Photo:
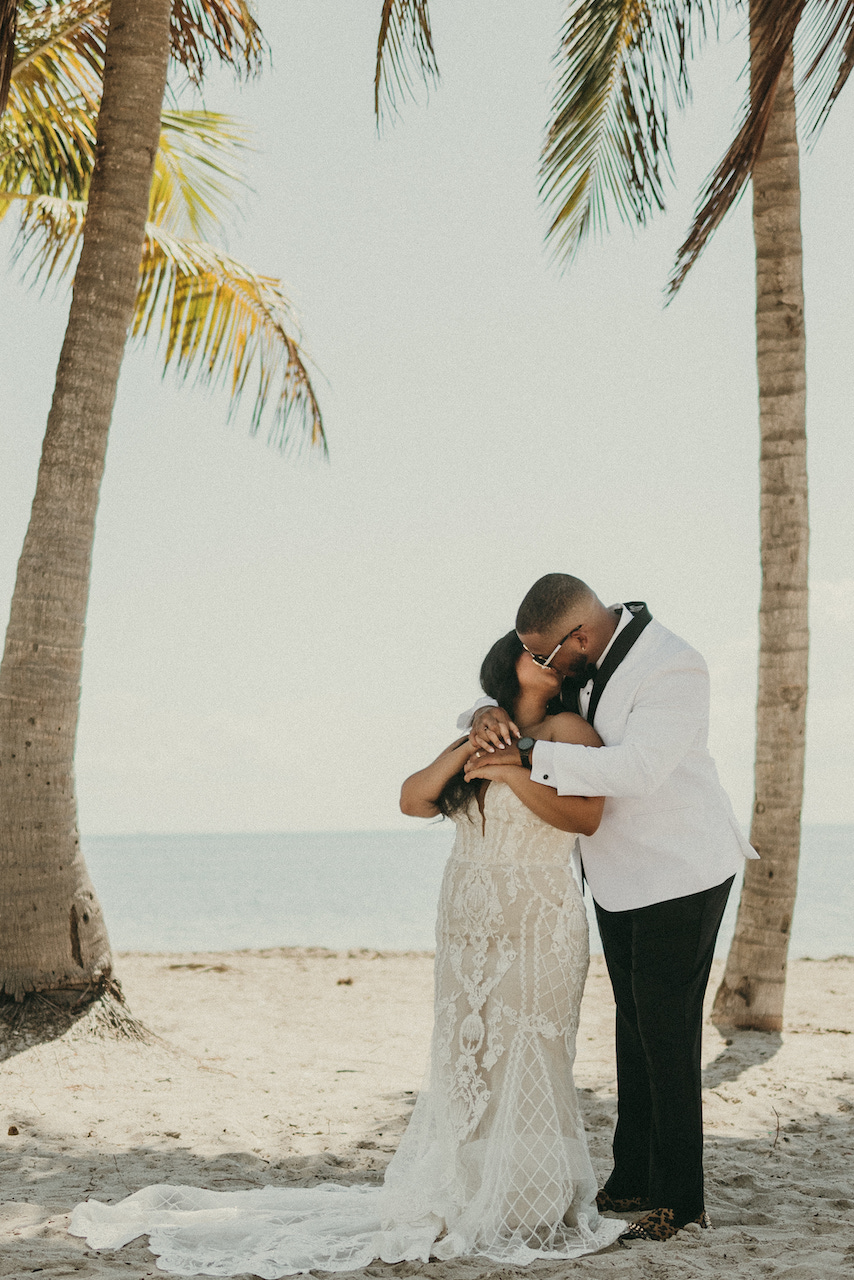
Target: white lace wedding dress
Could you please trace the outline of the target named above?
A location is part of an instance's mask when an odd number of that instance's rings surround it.
[[[569,862],[574,839],[536,818],[505,784],[494,782],[485,791],[483,815],[473,800],[469,814],[458,816],[456,840],[444,874],[439,905],[435,970],[435,1021],[427,1080],[381,1186],[270,1187],[260,1190],[221,1192],[166,1185],[147,1187],[111,1207],[93,1199],[75,1208],[69,1231],[86,1238],[91,1247],[114,1249],[145,1233],[162,1270],[181,1275],[253,1274],[267,1280],[308,1271],[353,1271],[379,1259],[390,1262],[478,1256],[511,1266],[541,1258],[568,1259],[603,1248],[614,1241],[626,1223],[599,1218],[595,1205],[596,1186],[572,1076],[580,1002],[588,965],[588,932],[582,897]]]

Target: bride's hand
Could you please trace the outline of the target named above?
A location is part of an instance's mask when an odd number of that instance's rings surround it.
[[[494,752],[496,748],[505,749],[512,746],[513,740],[521,736],[520,731],[503,708],[490,706],[482,708],[475,714],[469,736],[473,746],[488,753]]]
[[[465,763],[465,775],[467,780],[478,777],[497,778],[497,771],[503,768],[523,768],[518,748],[514,746],[505,747],[500,751],[489,754],[478,747]]]

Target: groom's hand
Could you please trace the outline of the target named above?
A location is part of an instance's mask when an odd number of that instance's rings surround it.
[[[512,746],[514,739],[521,736],[519,730],[502,707],[483,707],[475,714],[469,736],[471,742],[475,748],[491,754],[497,749],[505,751]]]

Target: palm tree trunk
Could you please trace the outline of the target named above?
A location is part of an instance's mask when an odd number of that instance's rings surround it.
[[[0,678],[0,989],[20,1000],[27,991],[97,988],[110,976],[112,964],[106,928],[79,846],[73,760],[78,718],[83,641],[97,503],[116,388],[138,285],[138,275],[169,55],[171,0],[112,0],[94,168],[83,244],[44,442],[31,518],[19,562]]]
[[[805,343],[799,169],[792,57],[790,52],[779,83],[766,137],[753,176],[753,218],[757,270],[757,361],[759,386],[762,572],[754,809],[750,839],[762,860],[747,863],[734,937],[712,1016],[719,1025],[770,1031],[781,1030],[790,929],[796,894],[803,787],[808,648],[808,526],[805,413]]]

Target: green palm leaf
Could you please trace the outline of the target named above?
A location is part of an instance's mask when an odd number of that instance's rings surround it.
[[[21,0],[14,63],[12,67],[8,109],[0,124],[0,188],[73,199],[85,198],[95,154],[95,126],[100,95],[108,0],[66,0],[60,5]]]
[[[132,333],[141,340],[156,333],[164,356],[164,372],[172,367],[182,379],[192,378],[198,384],[227,386],[230,396],[229,417],[234,413],[247,390],[254,395],[250,431],[257,434],[266,411],[271,411],[268,440],[284,450],[305,445],[327,451],[320,409],[313,389],[292,306],[277,279],[261,275],[208,243],[177,238],[155,222],[148,223],[140,269],[140,287]],[[17,253],[33,252],[28,269],[46,280],[69,273],[82,240],[86,203],[42,196],[21,196],[22,224]]]
[[[691,229],[679,252],[668,288],[671,295],[675,294],[717,227],[743,193],[760,153],[784,62],[794,45],[805,68],[797,87],[799,105],[804,105],[802,118],[807,136],[814,139],[854,68],[854,0],[763,0],[750,11],[754,34],[751,88],[737,135],[703,191]]]
[[[21,222],[15,248],[16,261],[30,253],[25,274],[41,279],[46,285],[55,274],[60,278],[70,273],[75,262],[82,240],[87,205],[85,200],[67,199],[49,195],[0,193],[0,217],[16,204],[20,210]]]
[[[241,180],[232,163],[245,142],[243,130],[227,116],[201,111],[165,112],[150,199],[149,220],[141,265],[134,334],[141,339],[156,333],[163,351],[165,368],[172,367],[182,378],[229,387],[232,414],[251,385],[255,390],[250,429],[256,433],[269,410],[269,439],[284,449],[307,443],[327,452],[322,420],[291,306],[278,280],[258,273],[201,239],[202,232],[214,230],[233,204],[233,188]],[[29,256],[27,271],[45,281],[70,275],[82,240],[86,202],[35,193],[0,192],[0,200],[21,209],[21,227],[16,254]]]
[[[200,83],[212,57],[240,72],[251,73],[260,69],[266,45],[249,0],[174,0],[171,19],[172,58],[186,70],[193,83]],[[89,66],[100,80],[104,42],[109,19],[109,0],[17,0],[18,26],[12,70],[60,42]],[[0,0],[0,37],[9,30],[16,0]],[[57,68],[61,75],[66,71],[62,64]]]
[[[92,114],[77,102],[68,103],[60,113],[49,108],[28,111],[17,104],[14,81],[9,106],[0,126],[0,188],[9,191],[59,195],[66,198],[86,198],[94,160],[95,138]]]
[[[761,0],[751,11],[751,33],[753,46],[749,96],[744,109],[742,125],[723,159],[709,180],[688,235],[678,252],[675,266],[667,289],[673,297],[702,252],[711,236],[744,191],[762,147],[783,63],[790,52],[805,6],[805,0]]]
[[[54,101],[82,95],[96,108],[100,98],[105,40],[109,17],[109,0],[19,0],[18,26],[12,75],[20,93],[32,92],[35,85],[41,94],[48,94]]]
[[[149,220],[182,238],[206,239],[212,236],[233,211],[236,191],[242,184],[242,176],[236,164],[240,152],[247,148],[247,130],[230,116],[202,110],[163,111],[161,139],[156,159],[150,197]]]
[[[174,0],[172,12],[172,56],[185,70],[192,83],[201,83],[211,58],[216,58],[239,74],[252,74],[260,70],[267,47],[253,12],[254,5],[249,0]]]
[[[664,207],[664,182],[671,174],[668,128],[668,105],[682,106],[690,95],[687,60],[704,36],[708,22],[717,23],[717,4],[694,0],[575,0],[566,19],[557,56],[558,80],[553,102],[553,116],[542,153],[540,194],[554,211],[548,235],[559,257],[570,258],[590,229],[606,230],[611,208],[626,220],[644,224],[652,211]]]
[[[193,110],[164,111],[149,200],[149,220],[180,239],[204,239],[213,235],[234,208],[234,198],[242,180],[236,165],[237,156],[246,148],[246,130],[228,115]],[[78,184],[68,193],[56,174],[34,165],[22,175],[0,169],[0,179],[7,182],[0,190],[0,218],[16,205],[23,216],[16,256],[30,250],[34,253],[28,269],[40,273],[66,275],[76,255],[82,224],[77,210],[85,212],[90,170],[82,168]],[[44,142],[56,144],[56,138],[49,135]],[[32,162],[33,150],[23,154]]]
[[[421,76],[427,83],[438,78],[438,70],[433,43],[427,0],[383,0],[375,70],[375,114],[380,120],[384,106],[393,113],[397,112],[400,99],[414,95],[414,79]]]
[[[806,67],[800,87],[799,99],[803,102],[803,112],[799,116],[808,138],[814,139],[845,84],[854,66],[854,0],[815,0],[807,5],[797,30],[798,51]]]
[[[251,424],[253,434],[258,430],[265,408],[273,408],[268,440],[285,449],[307,443],[327,451],[321,416],[295,326],[292,307],[276,279],[259,274],[206,243],[178,240],[156,225],[149,222],[141,266],[141,281],[133,332],[142,339],[155,330],[164,345],[165,368],[172,366],[183,379],[192,376],[197,383],[228,385],[233,413],[241,400],[254,371],[254,401]],[[295,439],[291,426],[295,416],[302,430]]]
[[[6,64],[11,77],[8,110],[0,122],[0,188],[85,200],[95,153],[95,128],[100,97],[104,47],[109,19],[109,0],[20,0],[13,64]],[[212,57],[240,72],[250,73],[259,69],[266,46],[248,0],[175,0],[172,13],[172,55],[194,83],[200,82]],[[0,0],[0,43],[3,37],[4,0]]]
[[[152,188],[134,331],[141,339],[156,331],[164,348],[165,367],[204,383],[227,383],[233,412],[251,384],[255,390],[251,421],[253,434],[269,409],[269,438],[283,448],[307,443],[327,451],[322,421],[291,307],[278,280],[258,273],[206,242],[232,208],[241,177],[234,161],[246,144],[245,130],[227,116],[205,111],[165,111]],[[95,158],[95,134],[109,7],[108,0],[64,0],[59,4],[21,0],[9,109],[0,126],[0,217],[16,206],[22,215],[16,254],[29,256],[28,270],[46,281],[71,274],[83,234],[89,182]],[[212,55],[246,73],[257,68],[265,48],[248,0],[175,0],[172,15],[173,54],[192,80],[200,80]],[[0,37],[4,13],[0,0]]]

